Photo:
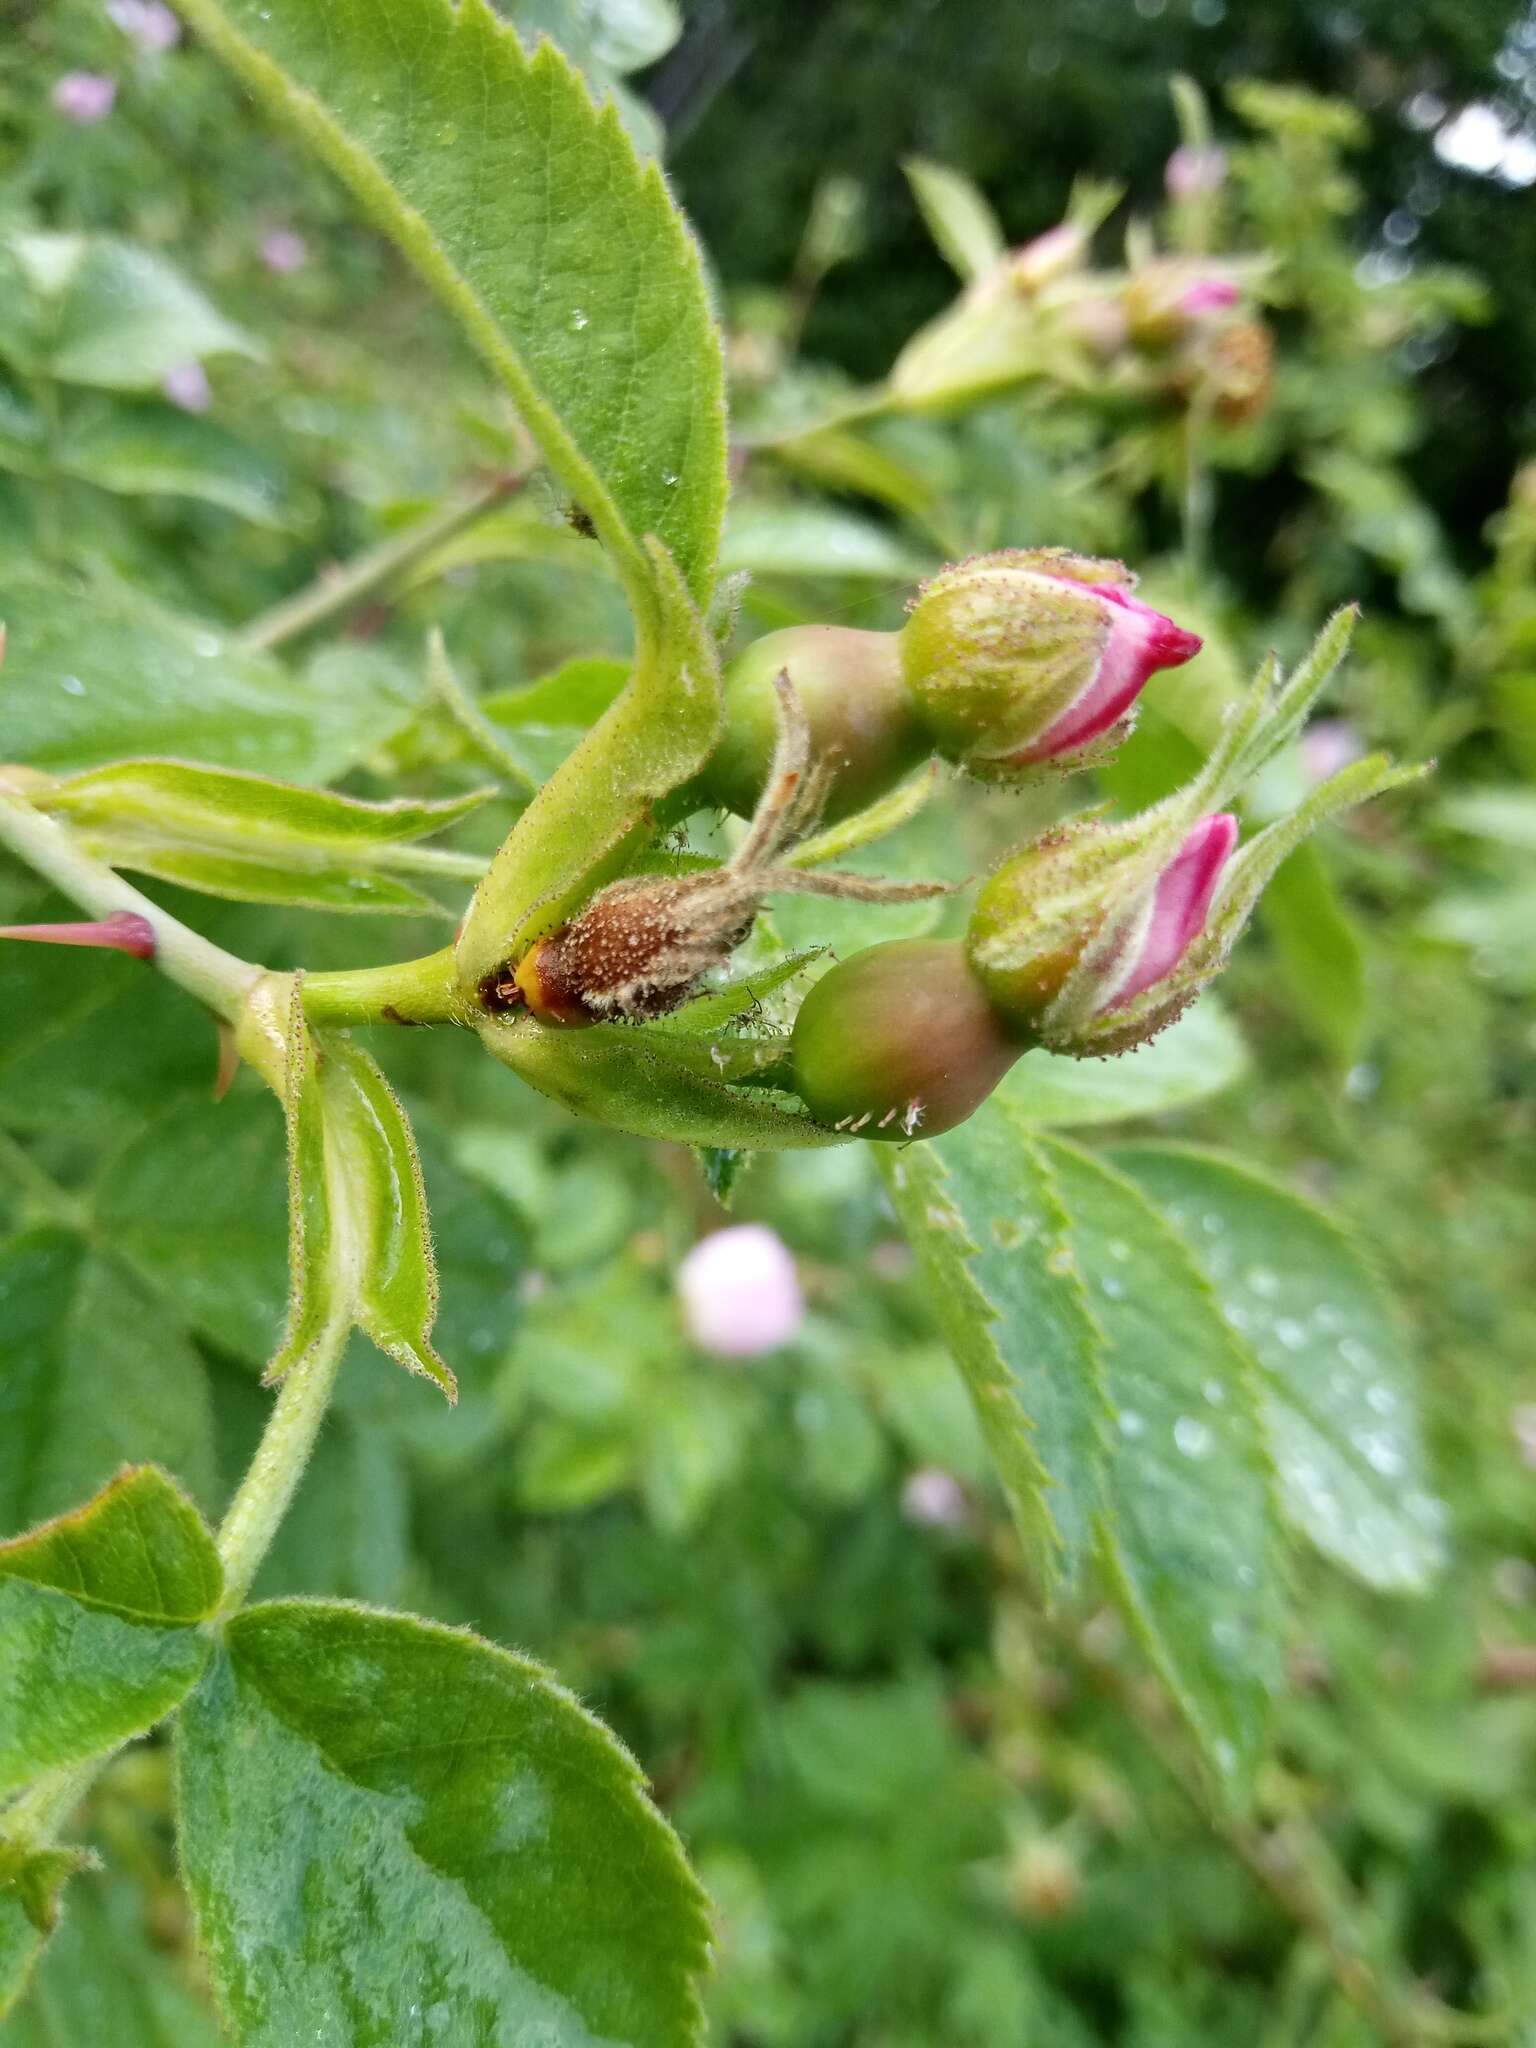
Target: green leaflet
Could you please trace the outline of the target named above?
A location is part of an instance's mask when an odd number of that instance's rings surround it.
[[[1007,251],[1003,233],[989,202],[969,177],[949,167],[920,158],[906,159],[903,168],[922,216],[941,254],[967,285],[998,267]]]
[[[22,317],[31,330],[26,340],[8,350],[32,372],[70,383],[127,391],[156,390],[167,372],[189,360],[230,352],[260,355],[259,344],[224,318],[178,270],[153,252],[107,236],[23,233],[10,235],[5,245],[36,304]]]
[[[1281,1504],[1291,1522],[1323,1552],[1367,1583],[1390,1592],[1423,1588],[1442,1561],[1442,1510],[1431,1494],[1410,1358],[1374,1276],[1347,1237],[1321,1212],[1233,1161],[1182,1148],[1135,1144],[1116,1152],[1116,1161],[1161,1208],[1215,1285],[1224,1313],[1260,1362],[1262,1406],[1279,1481]]]
[[[1280,957],[1295,1005],[1303,1019],[1341,1067],[1347,1067],[1357,1055],[1365,1027],[1367,994],[1361,935],[1341,903],[1326,861],[1315,844],[1304,844],[1291,853],[1275,873],[1260,902],[1259,916]]]
[[[747,572],[755,576],[846,578],[907,584],[933,573],[933,557],[917,553],[886,526],[847,510],[812,502],[733,500],[722,544],[720,564],[723,573]]]
[[[101,1877],[73,1889],[66,1914],[20,2009],[0,2029],[0,2048],[61,2048],[98,2043],[111,2048],[220,2048],[224,2040],[210,2012],[187,1988],[175,1963],[153,1945],[145,1925],[147,1901],[136,1885],[125,1880]],[[0,1959],[4,1952],[4,1935],[0,1932]]]
[[[877,1161],[903,1227],[922,1265],[942,1330],[971,1392],[977,1416],[1036,1570],[1045,1584],[1076,1576],[1093,1546],[1109,1411],[1092,1318],[1066,1243],[1065,1219],[1053,1186],[1048,1160],[1013,1115],[993,1102],[955,1131],[898,1153],[882,1147]]]
[[[382,665],[332,662],[323,689],[304,682],[270,656],[242,653],[215,630],[166,612],[151,601],[118,585],[77,588],[35,570],[8,573],[2,600],[9,638],[0,681],[0,712],[7,758],[59,774],[148,752],[322,783],[341,773],[408,722],[413,700]]]
[[[1109,1433],[1101,1531],[1104,1560],[1122,1604],[1218,1780],[1230,1795],[1245,1795],[1261,1750],[1270,1695],[1280,1681],[1281,1584],[1274,1537],[1270,1473],[1256,1413],[1252,1361],[1226,1325],[1207,1283],[1172,1230],[1129,1181],[1071,1145],[1041,1140],[1069,1225],[1069,1242],[1100,1332],[1103,1379],[1116,1416]]]
[[[214,1465],[206,1368],[157,1301],[119,1268],[62,1231],[40,1229],[0,1245],[0,1527],[14,1529],[67,1508],[105,1481],[126,1458],[155,1458],[179,1473],[197,1497],[207,1500],[213,1491]]]
[[[289,1062],[287,1083],[290,1287],[288,1326],[265,1378],[276,1383],[338,1325],[354,1324],[396,1363],[435,1381],[451,1401],[456,1394],[454,1375],[430,1344],[437,1307],[437,1279],[419,1160],[405,1112],[372,1059],[344,1036],[311,1034],[306,1028],[296,986],[289,1022]]]
[[[162,1472],[146,1466],[127,1470],[88,1505],[0,1546],[0,1792],[18,1789],[50,1770],[85,1761],[148,1729],[184,1698],[202,1670],[209,1645],[197,1627],[216,1607],[224,1583],[212,1540],[193,1505]]]
[[[379,227],[399,245],[507,386],[544,453],[618,560],[638,618],[654,617],[653,582],[643,543],[653,534],[674,554],[695,603],[706,604],[712,587],[726,487],[722,366],[697,252],[656,168],[640,162],[612,105],[596,108],[583,81],[548,42],[530,57],[483,0],[479,0],[184,0],[181,11],[201,36],[351,189]]]
[[[88,1851],[50,1848],[31,1850],[0,1840],[0,2021],[29,1989],[33,1969],[59,1918],[60,1895],[70,1876],[93,1861]],[[37,2038],[19,2025],[0,2027],[0,2048],[16,2048]]]
[[[351,2048],[437,2039],[477,2047],[684,2048],[700,2039],[696,1987],[708,1950],[704,1902],[670,1830],[646,1800],[636,1766],[608,1733],[537,1667],[481,1640],[406,1616],[314,1601],[262,1604],[235,1617],[206,1681],[179,1718],[178,1744],[182,1863],[220,1997],[246,2048]]]
[[[1247,1069],[1247,1054],[1240,1034],[1215,997],[1208,993],[1179,1021],[1131,1053],[1104,1059],[1069,1058],[1038,1050],[1026,1053],[999,1085],[998,1098],[1027,1123],[1043,1126],[1094,1125],[1154,1114],[1206,1098],[1234,1085]]]
[[[475,810],[490,792],[439,801],[368,802],[252,774],[173,760],[130,760],[85,771],[38,795],[38,805],[67,820],[88,849],[111,864],[238,900],[271,902],[315,908],[384,911],[435,910],[434,900],[383,867],[412,842],[447,828]]]
[[[164,404],[124,401],[103,412],[95,408],[67,423],[54,457],[59,469],[118,495],[173,494],[216,504],[260,526],[282,529],[290,522],[282,504],[286,481],[281,469],[254,448],[214,422]]]

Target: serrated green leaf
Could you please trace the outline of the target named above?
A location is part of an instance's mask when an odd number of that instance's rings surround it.
[[[1286,1515],[1322,1552],[1372,1586],[1399,1591],[1423,1588],[1443,1558],[1442,1511],[1431,1494],[1411,1362],[1379,1285],[1350,1240],[1322,1212],[1232,1161],[1182,1148],[1140,1145],[1119,1149],[1115,1160],[1163,1210],[1215,1286],[1224,1314],[1259,1360],[1263,1409]]]
[[[1178,1022],[1130,1053],[1103,1059],[1069,1058],[1038,1050],[1026,1053],[999,1085],[997,1097],[1029,1124],[1040,1126],[1090,1126],[1161,1113],[1214,1095],[1233,1085],[1247,1069],[1247,1053],[1238,1030],[1216,1000],[1208,994]]]
[[[481,700],[481,707],[496,723],[512,728],[535,727],[581,730],[594,723],[618,697],[629,677],[630,664],[605,655],[575,658],[522,687],[494,692]]]
[[[480,0],[184,0],[182,12],[202,37],[348,186],[419,271],[509,389],[534,437],[618,560],[638,615],[652,612],[652,578],[643,543],[655,534],[674,555],[695,603],[705,605],[712,587],[726,487],[722,365],[696,250],[656,168],[640,163],[614,109],[596,107],[578,74],[549,42],[532,56]]]
[[[167,405],[119,403],[112,411],[69,421],[52,454],[57,469],[119,495],[170,494],[217,505],[260,526],[282,529],[288,522],[281,507],[285,481],[281,470],[257,450],[215,422]]]
[[[170,370],[189,361],[232,351],[257,356],[261,349],[248,334],[225,319],[183,275],[158,254],[111,237],[56,234],[14,234],[8,242],[37,298],[46,306],[46,349],[30,367],[61,381],[115,390],[140,391],[155,389]]]
[[[981,1427],[1037,1572],[1045,1585],[1077,1575],[1093,1546],[1109,1413],[1094,1325],[1067,1243],[1065,1218],[1054,1190],[1048,1161],[1017,1119],[991,1102],[967,1123],[939,1138],[897,1153],[881,1147],[878,1162],[905,1232],[922,1266],[939,1323],[969,1388]]]
[[[213,629],[176,617],[120,585],[76,588],[33,571],[8,574],[4,596],[8,638],[5,666],[0,671],[0,710],[7,758],[60,774],[148,751],[319,783],[336,777],[409,721],[414,705],[389,671],[380,666],[334,665],[322,690],[296,677],[271,656],[242,653]]]
[[[0,2020],[4,2020],[29,1988],[33,1970],[58,1920],[61,1891],[70,1876],[93,1861],[87,1850],[47,1848],[32,1850],[0,1839]],[[0,2026],[0,2044],[13,2048],[37,2038],[23,2023]]]
[[[1223,1319],[1213,1294],[1178,1237],[1132,1182],[1061,1139],[1041,1139],[1069,1225],[1072,1256],[1085,1284],[1100,1337],[1105,1384],[1116,1418],[1108,1433],[1101,1532],[1103,1556],[1122,1604],[1219,1782],[1232,1795],[1245,1795],[1262,1748],[1270,1696],[1279,1683],[1280,1582],[1274,1542],[1270,1473],[1259,1427],[1252,1362]]]
[[[196,1626],[213,1611],[222,1589],[222,1574],[211,1537],[189,1500],[155,1467],[141,1467],[125,1472],[89,1504],[0,1546],[0,1792],[16,1789],[51,1771],[99,1756],[153,1725],[185,1697],[201,1673],[209,1645]]]
[[[213,1491],[214,1464],[205,1368],[157,1301],[118,1267],[61,1231],[45,1230],[10,1239],[0,1251],[0,1484],[0,1526],[14,1529],[70,1507],[128,1460],[153,1458],[177,1473],[205,1501]]]
[[[206,2005],[189,1990],[177,1965],[154,1945],[146,1925],[146,1898],[136,1887],[122,1880],[98,1878],[71,1891],[67,1911],[21,2006],[0,2029],[0,2048],[81,2048],[98,2043],[111,2048],[219,2048],[224,2039]]]
[[[609,1734],[538,1668],[478,1639],[405,1616],[297,1600],[252,1607],[229,1623],[225,1649],[179,1720],[178,1743],[182,1863],[219,1994],[248,2048],[289,2048],[300,2037],[332,2045],[439,2038],[523,2048],[536,2038],[551,2048],[686,2048],[701,2036],[696,1989],[709,1942],[703,1899],[668,1828],[645,1799],[638,1770]]]

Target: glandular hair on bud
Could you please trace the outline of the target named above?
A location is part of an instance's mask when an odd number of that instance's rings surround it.
[[[811,757],[822,780],[822,819],[829,824],[860,810],[890,789],[928,754],[929,744],[903,682],[898,634],[825,625],[805,625],[771,633],[750,644],[729,666],[724,683],[722,732],[714,754],[691,792],[700,803],[751,816],[768,780],[778,728],[777,678],[787,673],[808,727]]]
[[[861,1137],[901,1142],[943,1133],[971,1116],[1028,1046],[997,1014],[968,965],[962,945],[951,940],[891,941],[862,951],[837,965],[810,990],[797,1015],[791,1042],[796,1088],[819,1121]]]

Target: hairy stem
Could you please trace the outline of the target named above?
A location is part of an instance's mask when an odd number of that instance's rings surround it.
[[[64,826],[36,809],[0,769],[0,844],[95,918],[127,911],[145,919],[154,935],[156,968],[226,1020],[234,1021],[262,969],[227,952],[186,927],[101,862],[83,852]]]
[[[408,1024],[465,1023],[469,1017],[458,985],[453,948],[446,948],[420,959],[374,968],[306,974],[301,992],[306,1015],[312,1023],[347,1024],[388,1022]]]
[[[390,588],[435,550],[457,536],[514,493],[525,479],[520,471],[500,475],[469,498],[454,502],[399,534],[390,537],[254,620],[236,636],[236,644],[248,651],[269,651],[334,621]]]
[[[312,1451],[331,1396],[351,1326],[350,1314],[343,1312],[328,1322],[311,1351],[291,1369],[281,1386],[258,1447],[218,1532],[217,1547],[225,1571],[225,1593],[219,1612],[224,1617],[240,1609],[293,1498]]]

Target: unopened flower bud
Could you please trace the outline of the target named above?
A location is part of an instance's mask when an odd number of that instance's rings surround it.
[[[1015,288],[1027,294],[1035,293],[1081,266],[1088,246],[1089,236],[1084,224],[1067,219],[1013,251],[1006,260],[1007,275]]]
[[[796,1089],[819,1120],[854,1135],[897,1142],[939,1134],[966,1120],[991,1092],[1026,1047],[994,1010],[957,941],[891,941],[859,952],[836,966],[811,989],[797,1015],[791,1044]]]
[[[171,366],[164,374],[161,384],[163,394],[169,402],[184,411],[195,414],[207,413],[212,403],[212,392],[207,374],[201,362],[194,358]]]
[[[117,92],[116,80],[109,75],[82,71],[73,71],[61,75],[55,83],[50,96],[53,107],[62,117],[78,125],[93,125],[107,118],[114,108]]]
[[[1167,160],[1164,173],[1165,187],[1170,198],[1179,201],[1206,196],[1218,190],[1225,181],[1228,169],[1227,153],[1218,146],[1185,144],[1175,149]]]
[[[1119,1049],[1098,1041],[1115,1016],[1172,975],[1202,932],[1223,869],[1238,844],[1235,816],[1220,812],[1197,821],[1155,866],[1137,860],[1126,844],[1126,829],[1083,821],[1050,833],[998,871],[979,894],[966,937],[971,964],[989,999],[1015,1024],[1055,1051]],[[1150,1036],[1172,1017],[1159,1015],[1131,1043]]]
[[[804,1303],[792,1255],[774,1231],[761,1224],[726,1227],[703,1238],[686,1256],[678,1269],[677,1290],[689,1333],[700,1349],[725,1358],[750,1358],[775,1350],[792,1340],[804,1319]]]
[[[1137,697],[1153,672],[1185,663],[1200,650],[1201,639],[1133,597],[1134,580],[1121,565],[1051,549],[986,554],[943,571],[922,590],[902,635],[902,660],[909,687],[938,750],[983,780],[1020,780],[1045,765],[1073,769],[1101,755],[1126,734]]]
[[[1189,259],[1159,258],[1132,272],[1125,288],[1124,303],[1131,338],[1142,347],[1159,349],[1179,340],[1197,326],[1230,311],[1240,303],[1242,292],[1238,279],[1207,260],[1197,264]]]
[[[778,677],[787,674],[799,700],[809,730],[811,757],[824,780],[822,817],[828,824],[865,807],[917,765],[928,751],[928,741],[904,685],[897,634],[825,625],[807,625],[771,633],[750,644],[730,666],[725,677],[721,739],[694,792],[700,800],[750,817],[766,782],[778,731]]]
[[[1080,1868],[1068,1845],[1055,1837],[1041,1836],[1018,1847],[1007,1872],[1010,1901],[1019,1917],[1027,1921],[1058,1920],[1073,1910],[1080,1900],[1083,1888]]]

